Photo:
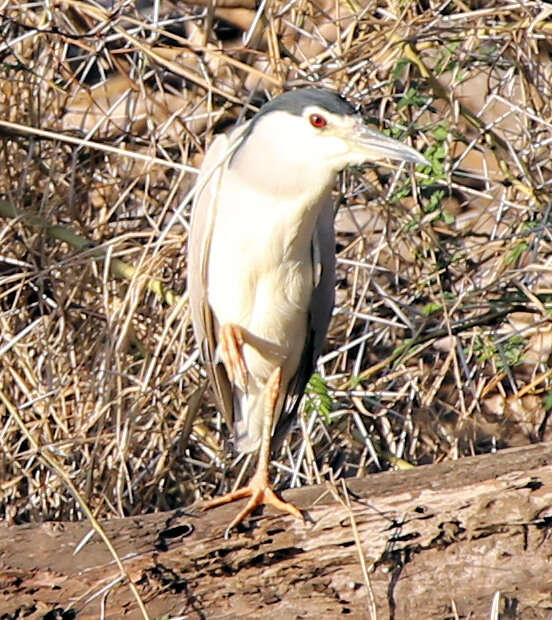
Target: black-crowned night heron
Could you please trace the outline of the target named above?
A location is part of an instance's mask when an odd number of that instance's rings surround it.
[[[230,530],[260,504],[271,504],[301,519],[302,514],[294,505],[281,500],[272,490],[269,479],[271,439],[282,439],[290,426],[324,341],[334,301],[335,261],[332,192],[338,172],[347,166],[390,159],[424,164],[426,160],[415,150],[368,127],[343,98],[327,90],[308,88],[288,92],[266,103],[250,121],[215,139],[204,158],[197,184],[190,233],[188,263],[188,283],[194,331],[218,405],[234,434],[239,452],[259,451],[257,470],[248,486],[206,503],[206,509],[250,495],[249,502],[230,524]]]

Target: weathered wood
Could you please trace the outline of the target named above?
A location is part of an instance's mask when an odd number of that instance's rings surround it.
[[[307,510],[310,521],[304,524],[268,511],[252,527],[223,540],[224,528],[237,509],[237,503],[202,514],[193,509],[111,521],[104,525],[140,592],[152,618],[178,615],[188,618],[303,618],[369,618],[371,590],[378,618],[489,617],[494,595],[505,618],[549,618],[552,610],[552,444],[542,444],[400,472],[388,472],[346,482],[350,510],[341,484],[287,491],[284,496]],[[77,619],[99,619],[103,605],[106,618],[141,618],[127,584],[117,581],[119,574],[106,547],[94,536],[76,556],[73,549],[91,528],[86,522],[0,527],[0,618],[41,618],[53,609],[78,612]],[[362,552],[368,570],[369,588],[358,555]],[[356,525],[360,545],[356,543],[352,519]]]

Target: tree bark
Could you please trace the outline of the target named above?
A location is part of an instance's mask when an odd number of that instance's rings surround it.
[[[241,502],[203,513],[193,509],[109,521],[103,525],[138,589],[151,617],[222,618],[343,618],[479,618],[490,617],[493,604],[502,618],[549,618],[552,611],[552,444],[541,444],[399,472],[388,472],[326,485],[287,491],[282,495],[305,510],[305,524],[269,510],[226,540],[222,535]],[[89,619],[106,618],[142,618],[134,598],[105,546],[95,534],[75,556],[74,549],[90,530],[88,522],[35,524],[0,528],[0,618],[67,618]]]

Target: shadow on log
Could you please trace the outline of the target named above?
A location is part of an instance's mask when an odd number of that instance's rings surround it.
[[[291,490],[282,494],[305,510],[310,521],[304,524],[268,511],[225,541],[223,534],[239,503],[202,514],[192,509],[105,522],[106,530],[152,617],[221,618],[332,618],[477,618],[490,617],[492,605],[502,618],[549,618],[552,611],[552,444],[541,444],[399,472],[388,472],[332,485]],[[89,523],[50,523],[0,528],[0,618],[37,618],[90,619],[105,618],[142,618],[135,601],[105,546],[94,535],[75,556],[73,551],[90,530]]]

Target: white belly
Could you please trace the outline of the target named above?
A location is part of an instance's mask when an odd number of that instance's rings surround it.
[[[310,238],[300,245],[292,255],[289,251],[291,240],[296,236],[292,226],[281,217],[283,210],[255,212],[237,205],[231,209],[220,209],[215,223],[208,269],[208,299],[218,325],[233,323],[245,330],[244,358],[249,371],[258,382],[264,384],[276,366],[282,367],[286,382],[296,372],[306,335],[307,314],[312,292],[312,268]],[[247,221],[247,232],[243,226]]]

